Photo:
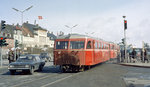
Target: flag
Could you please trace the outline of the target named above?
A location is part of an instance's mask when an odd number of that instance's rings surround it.
[[[38,16],[39,21],[41,19],[43,19],[42,16]]]

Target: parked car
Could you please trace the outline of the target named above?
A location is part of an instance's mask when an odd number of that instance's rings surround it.
[[[40,56],[41,59],[45,60],[45,62],[49,61],[50,63],[51,57],[49,53],[41,53]]]
[[[40,56],[32,55],[22,55],[24,56],[20,56],[17,60],[16,62],[13,62],[8,65],[8,70],[9,70],[11,74],[16,74],[14,73],[19,71],[20,73],[20,71],[25,72],[27,71],[28,72],[31,74],[33,74],[35,70],[43,71],[42,70],[45,64],[45,61],[42,60],[38,57]]]

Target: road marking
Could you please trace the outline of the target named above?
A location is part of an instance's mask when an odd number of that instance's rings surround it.
[[[44,79],[51,76],[56,76],[54,75],[49,75],[38,79],[32,80],[25,82],[15,85],[11,86],[14,87],[19,87],[24,84],[34,82],[32,81],[36,81],[39,80]],[[56,75],[57,75],[57,74],[56,73]]]
[[[77,75],[81,73],[77,73],[77,74],[70,75],[64,78],[59,79],[52,82],[44,85],[40,87],[46,87],[59,82],[71,77]]]
[[[61,81],[68,78],[72,77],[74,75],[70,75],[64,78],[62,78],[52,82],[42,86],[40,87],[45,87],[53,84]]]

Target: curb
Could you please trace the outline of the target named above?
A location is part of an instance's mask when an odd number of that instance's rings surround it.
[[[120,63],[119,65],[127,66],[138,67],[146,68],[150,68],[150,66],[141,65],[131,64]]]

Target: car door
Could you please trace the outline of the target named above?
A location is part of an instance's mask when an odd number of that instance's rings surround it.
[[[37,70],[39,66],[38,63],[38,61],[36,57],[34,57],[33,61],[34,59],[34,69]]]
[[[35,59],[36,57],[36,68],[39,69],[41,62],[40,58],[36,56]]]

